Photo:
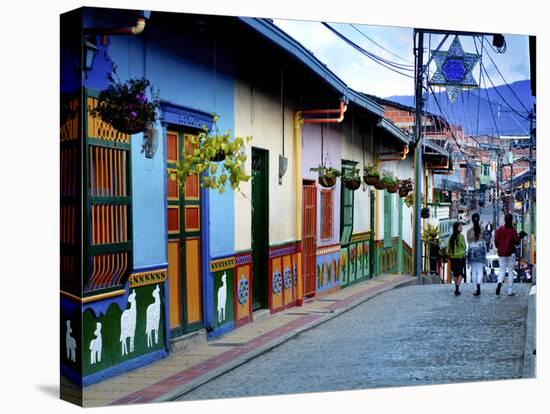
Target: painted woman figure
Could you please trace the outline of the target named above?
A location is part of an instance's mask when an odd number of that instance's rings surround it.
[[[448,250],[452,274],[454,279],[455,287],[454,295],[460,295],[459,287],[462,280],[465,275],[465,262],[466,244],[464,236],[461,234],[462,230],[462,226],[460,222],[455,222],[453,225],[453,232],[449,239]]]
[[[474,213],[471,218],[473,225],[467,232],[467,239],[468,243],[467,256],[468,265],[470,266],[472,283],[476,283],[476,291],[474,292],[474,296],[480,296],[480,285],[483,280],[483,272],[486,261],[487,249],[486,241],[482,234],[480,223],[480,217],[478,213]]]

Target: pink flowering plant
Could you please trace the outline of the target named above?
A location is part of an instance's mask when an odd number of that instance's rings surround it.
[[[114,128],[123,133],[132,134],[143,132],[153,127],[157,120],[157,111],[160,106],[158,95],[158,91],[153,90],[148,79],[142,78],[130,79],[125,82],[121,82],[114,71],[109,77],[110,83],[107,89],[101,92],[99,96],[98,106],[92,110],[93,115],[100,117],[105,122],[111,124]],[[149,90],[150,98],[146,95]]]

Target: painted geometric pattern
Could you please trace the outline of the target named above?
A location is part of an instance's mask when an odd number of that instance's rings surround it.
[[[273,294],[277,295],[281,292],[282,288],[282,276],[279,270],[277,270],[277,271],[273,273],[272,284]]]
[[[239,304],[243,305],[247,302],[249,294],[249,283],[244,274],[242,274],[240,281],[239,279],[238,292],[238,298]]]
[[[212,272],[216,272],[232,268],[235,266],[235,258],[233,257],[229,257],[231,258],[228,258],[213,260],[210,263],[210,271]]]
[[[143,286],[151,284],[161,283],[165,281],[167,276],[167,269],[161,269],[163,270],[158,270],[147,272],[135,273],[130,275],[129,278],[130,288],[136,287]]]
[[[92,115],[91,110],[96,108],[98,104],[98,99],[91,97],[87,97],[88,113],[88,129],[87,133],[88,137],[115,142],[130,143],[130,135],[117,131],[109,124],[103,121],[98,117]]]
[[[66,120],[60,127],[60,141],[63,142],[72,140],[77,139],[79,135],[78,130],[79,119],[78,114],[78,99],[74,99],[69,102],[69,108],[73,111],[73,115]]]
[[[283,275],[284,285],[285,289],[290,289],[292,286],[292,275],[291,271],[289,267],[286,267]]]

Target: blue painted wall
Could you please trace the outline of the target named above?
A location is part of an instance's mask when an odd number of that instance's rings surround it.
[[[86,86],[101,89],[106,89],[112,61],[116,66],[120,80],[145,76],[159,92],[160,98],[182,106],[219,114],[218,126],[220,131],[234,130],[234,89],[233,64],[230,55],[211,39],[189,38],[167,32],[161,24],[146,26],[144,34],[137,36],[109,36],[107,46],[97,45],[101,48],[95,60],[93,71],[87,74]],[[164,138],[160,136],[157,152],[152,160],[145,158],[141,151],[142,134],[132,136],[132,172],[134,243],[134,267],[157,265],[167,261],[165,240],[166,218],[164,194],[165,179],[164,174]],[[234,211],[233,192],[229,188],[224,195],[211,190],[208,194],[210,205],[209,228],[210,234],[209,257],[215,258],[234,254]],[[84,27],[128,25],[132,18],[118,14],[111,15],[94,9],[86,9],[84,16]]]

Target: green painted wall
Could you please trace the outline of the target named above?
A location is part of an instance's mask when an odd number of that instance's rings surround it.
[[[83,340],[82,351],[83,375],[85,376],[105,369],[127,360],[164,348],[164,291],[163,284],[131,288],[130,293],[135,290],[136,312],[136,321],[134,339],[134,350],[130,351],[130,338],[126,339],[128,355],[122,355],[122,347],[120,339],[121,333],[121,316],[123,312],[117,304],[111,304],[106,313],[96,319],[92,311],[86,310],[83,315],[83,323],[84,329],[82,335]],[[154,342],[154,333],[152,346],[147,346],[146,323],[148,306],[154,302],[153,292],[156,286],[159,286],[160,308],[158,343]],[[102,344],[101,361],[91,364],[91,357],[90,344],[96,337],[95,332],[98,322],[101,323],[101,330]],[[130,308],[129,302],[126,309]]]

